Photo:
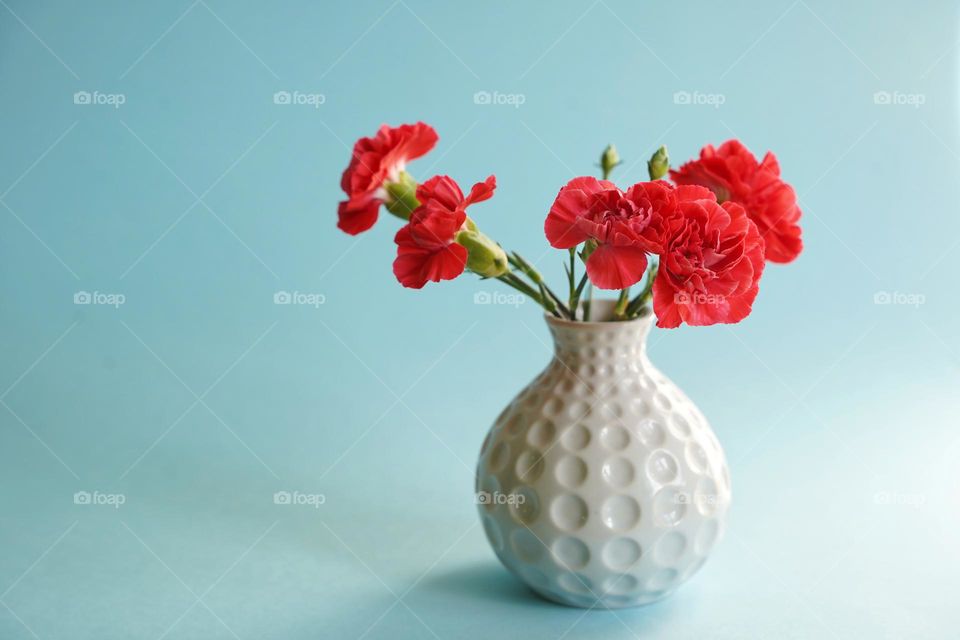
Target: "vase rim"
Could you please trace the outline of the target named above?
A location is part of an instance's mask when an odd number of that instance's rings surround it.
[[[593,320],[586,322],[579,320],[572,320],[561,317],[556,317],[549,313],[543,313],[547,324],[554,327],[562,327],[566,329],[595,330],[603,328],[608,329],[612,326],[631,327],[650,323],[653,317],[648,307],[644,307],[644,313],[638,317],[629,320],[617,321],[612,321],[613,310],[617,301],[613,299],[599,299],[593,301],[592,312],[599,312],[596,317],[602,317],[602,320]]]

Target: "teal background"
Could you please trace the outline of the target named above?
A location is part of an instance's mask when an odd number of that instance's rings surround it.
[[[957,299],[958,219],[957,4],[952,2],[550,2],[248,2],[219,0],[52,2],[1,1],[0,15],[0,638],[37,638],[807,638],[954,637],[960,582]],[[651,357],[709,416],[731,463],[735,498],[727,535],[701,573],[671,598],[648,608],[615,612],[564,609],[534,598],[499,566],[478,526],[472,491],[474,458],[495,415],[550,359],[549,335],[535,306],[474,305],[474,294],[498,290],[469,276],[416,292],[402,289],[392,277],[394,219],[385,216],[371,232],[352,239],[334,229],[339,178],[354,140],[380,126],[421,119],[438,128],[440,145],[409,168],[419,178],[445,172],[466,185],[496,173],[497,196],[472,211],[485,232],[534,261],[561,287],[562,255],[546,246],[541,223],[557,189],[574,175],[594,173],[601,148],[614,141],[626,162],[613,176],[623,186],[644,178],[645,158],[664,142],[676,163],[736,135],[759,154],[772,148],[801,199],[806,250],[796,263],[768,268],[753,315],[738,326],[653,331]],[[124,94],[122,106],[73,104],[76,91]],[[79,291],[123,294],[121,307],[73,304]],[[320,507],[273,504],[277,491],[324,495]],[[278,90],[325,96],[321,106],[274,104]],[[322,294],[320,306],[273,304],[278,291]],[[74,504],[80,491],[123,495],[122,506]],[[479,91],[523,95],[521,106],[475,104]],[[674,103],[678,91],[722,95],[721,106]],[[877,91],[916,96],[912,104],[876,104]],[[883,292],[911,304],[875,304]]]

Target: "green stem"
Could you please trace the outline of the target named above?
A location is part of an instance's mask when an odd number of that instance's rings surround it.
[[[614,309],[614,317],[621,320],[626,319],[626,311],[629,300],[629,287],[628,287],[621,290],[619,297]]]
[[[534,289],[511,273],[500,275],[497,279],[534,300],[539,305],[549,312],[557,315],[556,310],[552,302],[548,298],[545,302],[543,297]]]
[[[572,320],[575,319],[571,311],[551,289],[550,289],[542,279],[537,284],[543,289],[547,296],[553,300],[562,313]]]
[[[547,297],[553,300],[559,310],[568,318],[572,320],[574,319],[570,311],[553,291],[549,287],[544,281],[540,273],[516,252],[512,252],[508,257],[509,262],[521,271],[531,279],[535,284],[541,287]]]
[[[570,308],[575,313],[580,302],[581,296],[585,286],[589,283],[588,275],[585,272],[575,289],[573,295],[573,299]]]
[[[576,247],[571,247],[569,250],[569,266],[567,271],[569,290],[568,305],[572,313],[575,315],[576,313],[578,301],[577,300],[575,288],[575,269]]]
[[[587,289],[587,300],[584,302],[583,307],[584,311],[583,316],[583,321],[588,322],[590,321],[590,316],[593,299],[593,286],[591,282]]]
[[[538,285],[541,299],[544,303],[544,308],[551,312],[554,316],[561,317],[556,308],[554,301],[548,296],[543,283],[539,281]]]
[[[648,269],[645,285],[641,292],[628,304],[626,312],[628,317],[635,317],[647,303],[652,296],[652,288],[658,269],[658,263],[652,263]]]

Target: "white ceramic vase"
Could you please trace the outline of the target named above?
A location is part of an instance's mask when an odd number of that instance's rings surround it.
[[[503,564],[540,595],[568,606],[616,608],[642,605],[665,597],[699,570],[722,533],[731,495],[729,475],[723,451],[701,411],[648,360],[646,346],[652,315],[627,322],[573,322],[547,317],[556,350],[552,362],[502,412],[483,443],[477,470],[477,503],[487,538]],[[594,318],[600,319],[613,313],[611,301],[594,302]]]

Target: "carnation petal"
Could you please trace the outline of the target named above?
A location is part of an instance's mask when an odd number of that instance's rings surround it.
[[[375,198],[370,197],[353,200],[341,201],[338,206],[338,228],[351,235],[356,235],[371,228],[375,223],[378,217],[378,213],[381,202]]]
[[[647,255],[643,249],[633,246],[616,246],[608,244],[600,244],[590,255],[586,263],[586,269],[591,282],[598,288],[610,290],[617,289],[623,289],[637,283],[642,278],[647,266]]]
[[[620,191],[613,183],[587,176],[581,176],[573,179],[561,188],[545,220],[544,229],[548,242],[555,248],[565,249],[575,247],[590,237],[577,223],[589,210],[597,194],[608,191]]]
[[[462,191],[456,181],[446,175],[438,175],[430,178],[417,187],[416,196],[421,203],[437,206],[450,210],[456,210],[462,203],[464,198]]]
[[[653,288],[653,307],[657,320],[656,325],[661,328],[676,328],[681,324],[682,319],[678,310],[675,297],[676,291],[670,284],[668,275],[662,271],[655,277]]]
[[[496,188],[496,179],[494,175],[490,175],[485,181],[474,184],[465,200],[465,206],[488,200],[492,197]]]
[[[420,289],[429,281],[438,282],[442,280],[451,280],[463,273],[466,264],[467,252],[465,248],[455,243],[436,249],[425,249],[405,242],[406,238],[401,235],[407,227],[397,233],[398,255],[393,264],[393,271],[399,282],[405,287]]]

